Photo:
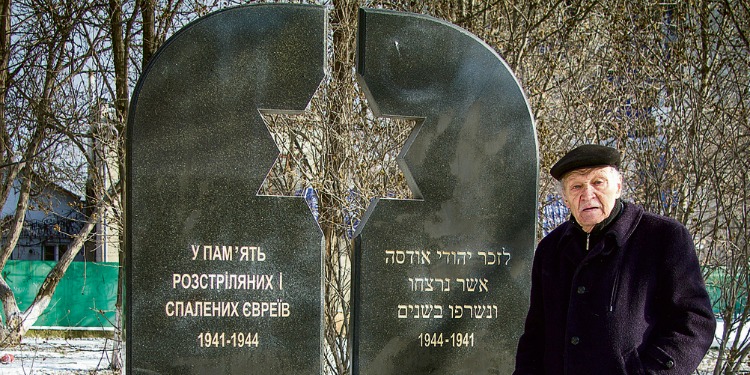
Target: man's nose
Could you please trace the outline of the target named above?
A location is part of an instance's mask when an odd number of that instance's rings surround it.
[[[594,189],[592,185],[588,184],[584,184],[583,190],[582,193],[582,197],[586,198],[590,198],[594,196]]]

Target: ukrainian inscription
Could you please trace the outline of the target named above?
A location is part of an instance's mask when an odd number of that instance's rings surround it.
[[[194,318],[207,317],[221,318],[232,317],[257,318],[289,318],[291,314],[290,303],[281,298],[268,300],[238,301],[168,300],[164,308],[167,317],[190,317]],[[240,274],[226,272],[222,273],[172,273],[172,289],[194,290],[241,291],[284,291],[283,271],[276,274],[260,274],[256,273]],[[259,246],[219,245],[191,245],[190,253],[192,261],[263,262],[267,261],[267,255]],[[252,349],[260,347],[262,334],[258,332],[218,332],[204,331],[197,334],[197,345],[202,348],[223,348],[227,347]]]
[[[296,112],[303,111],[322,79],[325,54],[325,11],[322,7],[285,4],[264,4],[229,8],[197,20],[178,32],[164,44],[142,75],[133,96],[128,128],[128,283],[127,372],[134,374],[320,374],[322,370],[322,234],[303,198],[262,196],[255,194],[279,153],[258,110]]]
[[[168,317],[236,317],[240,316],[258,318],[285,318],[290,316],[290,303],[279,298],[274,301],[166,301],[165,312]],[[222,273],[172,273],[172,289],[197,290],[239,290],[254,291],[283,290],[283,271],[276,274],[238,274],[226,272]],[[191,245],[192,260],[217,261],[262,262],[266,261],[266,255],[258,246]],[[210,342],[199,335],[200,346],[205,346],[203,341]],[[258,341],[256,332],[253,343],[256,348]],[[225,333],[221,332],[222,339]]]
[[[231,8],[197,20],[168,40],[153,59],[134,90],[128,127],[127,256],[128,373],[231,374],[322,374],[322,235],[303,200],[255,195],[278,152],[258,111],[302,111],[322,79],[325,51],[325,9],[317,6],[266,4]],[[353,280],[353,374],[509,374],[527,303],[527,276],[533,249],[536,196],[536,141],[528,105],[514,77],[494,51],[463,30],[425,16],[365,9],[361,16],[357,71],[376,115],[422,117],[399,160],[416,201],[374,200],[356,234]]]

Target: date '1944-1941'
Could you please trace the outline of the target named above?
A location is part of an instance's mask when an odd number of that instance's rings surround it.
[[[468,333],[421,333],[417,336],[421,347],[473,347],[475,343],[475,336],[473,332]]]

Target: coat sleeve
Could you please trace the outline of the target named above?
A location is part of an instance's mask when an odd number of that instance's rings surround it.
[[[529,309],[527,314],[523,333],[519,340],[516,356],[516,365],[513,375],[522,375],[543,374],[543,366],[544,362],[543,357],[545,342],[543,300],[541,261],[541,252],[537,248],[532,266],[530,302]]]
[[[641,355],[646,373],[689,374],[695,370],[703,358],[713,340],[716,323],[691,236],[685,227],[675,221],[672,227],[661,232],[663,248],[662,263],[658,266],[661,271],[658,277],[660,286],[657,301],[659,314],[658,322]]]

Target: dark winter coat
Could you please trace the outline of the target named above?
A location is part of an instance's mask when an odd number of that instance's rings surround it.
[[[625,203],[619,217],[604,229],[588,251],[584,250],[587,235],[572,220],[562,224],[540,242],[537,249],[532,270],[531,300],[524,331],[518,346],[515,374],[583,375],[646,374],[690,374],[698,365],[712,342],[716,324],[691,237],[686,228],[675,220],[645,212],[641,207]]]

